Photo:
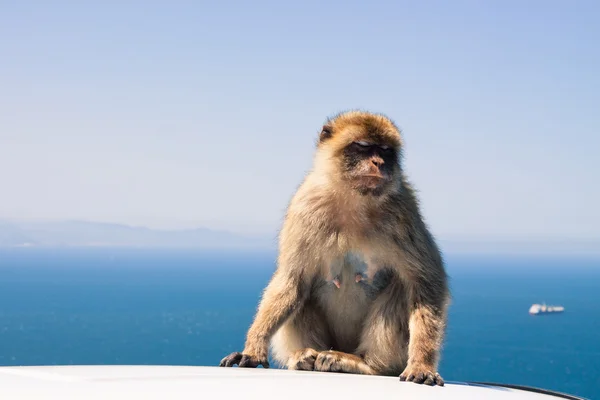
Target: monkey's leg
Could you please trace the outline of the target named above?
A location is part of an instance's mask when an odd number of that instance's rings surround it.
[[[327,349],[331,347],[331,342],[329,333],[325,319],[318,309],[308,302],[295,316],[286,321],[273,337],[271,342],[271,346],[274,358],[279,364],[284,365],[291,370],[313,370],[315,361],[320,351]]]
[[[419,311],[409,311],[408,305],[407,292],[401,281],[394,280],[376,300],[366,321],[358,351],[364,355],[365,362],[375,370],[378,375],[400,375],[400,379],[431,385],[435,384],[443,386],[444,382],[442,378],[436,370],[435,359],[438,349],[438,341],[437,336],[432,326],[437,323],[431,316]]]
[[[408,357],[407,345],[409,337],[405,293],[405,289],[401,281],[393,279],[388,286],[381,292],[372,305],[367,316],[356,353],[363,355],[364,362],[373,370],[373,374],[380,375],[398,376],[403,370],[406,365]]]
[[[381,293],[372,306],[365,321],[358,348],[352,354],[330,350],[319,353],[315,362],[315,370],[321,371],[340,372],[371,375],[398,375],[406,363],[406,348],[403,352],[403,343],[408,342],[408,327],[402,329],[401,324],[405,301],[401,282],[393,279],[388,287]],[[360,279],[354,279],[359,283]]]

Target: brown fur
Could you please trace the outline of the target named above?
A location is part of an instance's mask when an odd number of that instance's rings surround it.
[[[388,117],[359,111],[338,114],[325,124],[319,138],[313,167],[290,202],[280,234],[278,267],[264,293],[242,353],[234,353],[222,360],[221,366],[268,366],[267,357],[270,345],[275,361],[292,369],[296,369],[400,376],[401,380],[443,385],[437,370],[446,321],[449,293],[442,257],[420,214],[417,199],[401,169],[402,145],[400,131]],[[390,151],[363,157],[358,141],[388,145],[395,151],[392,165],[383,161]],[[361,176],[365,174],[385,173],[386,167],[392,179],[385,184]],[[377,189],[368,193],[366,186]]]

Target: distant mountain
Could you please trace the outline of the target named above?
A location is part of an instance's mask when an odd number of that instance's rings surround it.
[[[229,232],[201,228],[186,230],[160,230],[116,224],[79,221],[42,222],[20,221],[0,221],[0,247],[18,247],[25,246],[48,247],[87,247],[92,246],[147,247],[192,248],[272,248],[276,242],[274,237],[265,237],[245,236]]]
[[[34,243],[33,238],[26,234],[23,230],[16,226],[10,223],[0,221],[0,246],[21,246]]]
[[[56,222],[4,221],[0,220],[0,247],[100,247],[192,248],[205,249],[275,249],[277,245],[276,234],[261,236],[245,236],[229,232],[202,228],[186,230],[160,230],[117,224],[80,221],[62,221]],[[521,240],[517,238],[510,240],[489,239],[483,238],[476,239],[438,238],[438,242],[444,254],[577,254],[600,255],[600,240]]]

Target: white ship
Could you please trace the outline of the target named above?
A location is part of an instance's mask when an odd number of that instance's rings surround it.
[[[540,304],[534,304],[530,307],[529,312],[529,314],[534,315],[542,314],[557,313],[561,313],[565,310],[563,306],[548,306],[544,303]]]

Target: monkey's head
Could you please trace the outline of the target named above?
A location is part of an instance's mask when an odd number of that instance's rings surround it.
[[[324,125],[319,135],[317,147],[317,170],[323,171],[331,179],[365,196],[380,196],[399,188],[400,181],[399,177],[402,146],[400,131],[390,119],[383,115],[360,111],[348,111],[329,119]]]

